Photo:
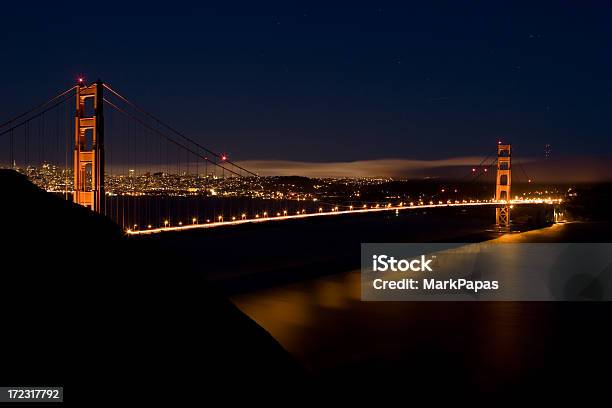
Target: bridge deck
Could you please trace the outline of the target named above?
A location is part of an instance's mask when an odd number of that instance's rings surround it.
[[[246,218],[216,221],[212,222],[154,228],[139,230],[134,230],[130,229],[126,230],[126,234],[131,235],[139,235],[154,234],[164,232],[214,228],[252,223],[257,223],[279,221],[295,219],[353,214],[392,211],[400,211],[447,207],[491,206],[496,206],[502,203],[493,201],[476,202],[445,203],[437,204],[409,205],[376,207],[372,208],[357,208],[346,210],[340,210],[323,212],[292,214],[293,215],[285,214],[273,216],[264,216],[252,218]],[[509,205],[538,204],[551,204],[560,203],[562,200],[512,200]]]

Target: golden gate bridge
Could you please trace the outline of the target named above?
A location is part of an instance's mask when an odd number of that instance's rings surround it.
[[[509,231],[511,207],[524,204],[555,204],[561,200],[548,197],[538,198],[512,197],[512,146],[501,142],[478,164],[468,170],[461,181],[480,182],[487,176],[494,177],[495,194],[491,197],[466,197],[450,199],[438,199],[437,194],[412,200],[386,200],[382,202],[323,202],[311,197],[278,197],[265,192],[257,173],[230,159],[228,155],[205,146],[136,104],[108,84],[99,80],[89,85],[80,78],[77,84],[0,125],[1,159],[2,167],[15,169],[49,192],[62,195],[67,199],[113,219],[128,235],[151,234],[160,232],[341,215],[449,207],[491,206],[496,208],[496,226],[501,231]],[[526,183],[532,183],[519,161],[519,167]],[[223,195],[202,203],[202,197],[213,198],[219,192]],[[240,196],[247,196],[249,200],[235,201]]]

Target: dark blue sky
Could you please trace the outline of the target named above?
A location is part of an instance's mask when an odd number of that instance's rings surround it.
[[[99,77],[194,138],[239,160],[347,161],[388,158],[435,159],[486,153],[498,138],[513,142],[523,155],[543,156],[544,144],[551,143],[554,155],[584,155],[609,157],[612,153],[612,7],[604,2],[557,2],[542,4],[493,1],[473,3],[453,2],[428,5],[424,2],[205,2],[199,6],[173,1],[158,5],[128,6],[102,2],[100,11],[73,3],[64,6],[51,1],[41,6],[4,4],[0,40],[2,50],[0,118],[7,118],[70,86],[80,72],[92,80]]]

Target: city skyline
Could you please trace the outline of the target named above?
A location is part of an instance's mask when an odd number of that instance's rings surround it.
[[[257,175],[264,177],[285,176],[295,176],[313,178],[391,178],[409,180],[442,179],[460,179],[483,159],[480,155],[432,160],[387,159],[338,162],[307,162],[280,160],[276,161],[255,160],[249,161],[237,161],[236,164],[256,171]],[[525,183],[527,175],[521,173],[524,169],[533,182],[552,183],[595,183],[612,181],[612,162],[606,158],[571,157],[549,158],[519,157],[514,158],[515,165],[523,166],[516,182]],[[198,174],[225,177],[211,165],[207,172],[201,161],[193,161],[170,164],[166,163],[143,163],[139,162],[113,163],[107,165],[106,172],[111,175],[128,175],[131,169],[138,174],[162,172],[172,174]],[[16,161],[13,167],[19,168],[31,166],[40,167],[44,162],[32,161],[28,163]],[[66,168],[66,162],[49,160],[48,164]],[[68,162],[68,169],[72,172],[72,157]],[[6,168],[12,167],[9,163],[0,162]]]

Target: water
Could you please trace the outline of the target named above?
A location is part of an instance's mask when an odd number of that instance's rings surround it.
[[[579,368],[592,363],[599,353],[604,353],[605,341],[609,344],[610,336],[601,332],[602,319],[609,321],[610,306],[606,303],[582,304],[561,303],[477,302],[450,303],[430,302],[360,302],[360,271],[353,270],[306,281],[233,296],[232,300],[243,311],[263,327],[316,376],[331,380],[337,376],[358,381],[371,375],[408,370],[407,377],[412,378],[416,373],[449,376],[448,383],[470,385],[482,390],[496,390],[512,384],[524,383],[535,373],[544,373],[546,381],[559,375],[555,370],[558,365],[574,365]],[[498,239],[508,242],[562,242],[603,240],[609,230],[609,224],[563,224],[540,230],[504,236]]]

